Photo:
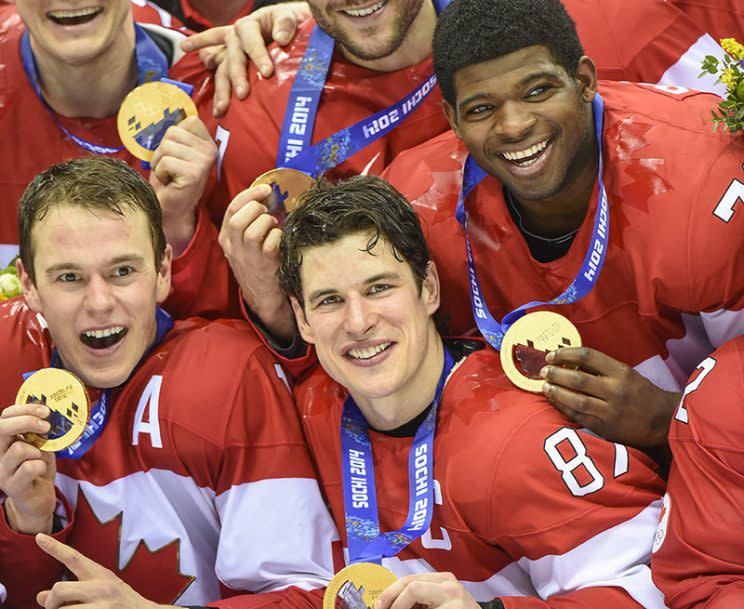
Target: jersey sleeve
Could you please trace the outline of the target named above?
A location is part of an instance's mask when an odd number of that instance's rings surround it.
[[[732,137],[720,153],[712,159],[708,168],[699,181],[687,228],[688,234],[679,236],[681,241],[688,244],[687,260],[690,312],[700,312],[708,336],[713,346],[718,347],[728,340],[744,333],[744,292],[741,279],[744,275],[744,240],[740,239],[744,230],[744,138]]]
[[[639,451],[604,441],[587,431],[570,428],[557,414],[543,409],[515,429],[498,457],[490,477],[487,519],[491,543],[503,547],[530,578],[540,598],[501,597],[506,609],[528,608],[631,607],[663,608],[662,596],[653,584],[649,567],[652,540],[660,509],[663,483],[657,474],[653,462]]]
[[[291,586],[307,590],[324,587],[333,575],[332,543],[340,538],[321,494],[304,440],[284,372],[267,350],[259,348],[247,364],[236,392],[233,411],[225,433],[224,456],[219,469],[216,488],[216,505],[221,521],[221,532],[216,563],[216,573],[223,584],[233,591],[270,592]],[[245,548],[257,548],[249,553]]]
[[[655,583],[663,590],[669,609],[688,609],[697,608],[716,609],[741,606],[744,602],[744,541],[741,534],[744,493],[744,339],[740,338],[726,345],[704,360],[693,374],[673,418],[669,437],[673,458],[662,517],[656,534],[652,564]]]
[[[242,316],[239,289],[217,239],[218,233],[202,206],[199,213],[195,234],[186,249],[172,262],[171,292],[163,306],[175,319],[184,319],[194,316],[201,316],[209,319],[222,318],[238,318]]]
[[[39,548],[33,535],[16,533],[8,524],[4,511],[4,506],[0,509],[0,568],[6,588],[7,599],[2,605],[6,609],[26,608],[36,606],[36,595],[43,590],[49,590],[56,582],[61,580],[65,570],[64,566]],[[74,522],[74,517],[72,511],[62,495],[58,492],[57,513],[67,525],[52,536],[62,543],[66,542]],[[5,497],[0,491],[0,499],[4,505]]]

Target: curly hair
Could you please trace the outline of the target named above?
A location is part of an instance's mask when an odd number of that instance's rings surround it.
[[[540,45],[547,47],[556,62],[570,74],[574,74],[584,51],[576,31],[575,23],[559,0],[453,0],[440,15],[436,26],[433,45],[434,69],[445,100],[452,106],[456,106],[456,93],[454,87],[454,75],[459,69],[498,58],[526,47]]]

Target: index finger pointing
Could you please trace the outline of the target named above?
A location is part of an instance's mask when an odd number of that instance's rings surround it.
[[[102,572],[107,572],[108,570],[89,559],[76,550],[65,544],[58,541],[52,537],[41,533],[35,535],[35,540],[38,546],[45,552],[63,564],[81,581],[93,578]]]

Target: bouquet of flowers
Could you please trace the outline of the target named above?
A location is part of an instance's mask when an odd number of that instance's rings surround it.
[[[707,74],[718,75],[716,84],[721,83],[725,84],[727,89],[727,95],[718,105],[718,111],[712,110],[714,130],[722,123],[732,134],[744,130],[744,46],[733,38],[721,39],[721,45],[727,54],[720,60],[713,56],[706,56],[702,64],[703,72],[698,76],[702,77]]]
[[[21,284],[15,265],[15,259],[5,268],[0,270],[0,301],[15,297],[21,295]]]

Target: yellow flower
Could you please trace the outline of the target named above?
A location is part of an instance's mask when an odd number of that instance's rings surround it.
[[[735,79],[736,73],[733,68],[728,68],[722,72],[720,78],[721,82],[728,86],[726,87],[731,90],[735,89],[737,84]]]
[[[744,59],[744,45],[740,44],[733,38],[725,38],[720,41],[722,46],[724,50],[736,60],[740,60]]]

